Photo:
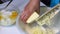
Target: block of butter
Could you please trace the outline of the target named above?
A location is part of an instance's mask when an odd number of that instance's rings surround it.
[[[28,23],[32,23],[35,19],[39,17],[39,14],[36,12],[34,12],[28,19],[26,22]]]

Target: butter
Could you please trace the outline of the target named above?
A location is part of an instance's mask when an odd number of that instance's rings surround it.
[[[28,19],[26,22],[29,23],[33,22],[35,19],[39,17],[38,13],[36,12],[34,12]]]

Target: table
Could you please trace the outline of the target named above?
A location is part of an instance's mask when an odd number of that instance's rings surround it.
[[[24,33],[22,29],[17,29],[19,28],[15,26],[17,25],[15,25],[8,27],[0,26],[0,34],[25,34],[25,31]]]

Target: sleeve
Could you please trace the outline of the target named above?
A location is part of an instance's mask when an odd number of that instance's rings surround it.
[[[42,2],[46,5],[50,7],[54,7],[56,5],[60,2],[60,0],[41,0],[41,2]]]
[[[53,7],[58,4],[60,0],[51,0],[50,8],[51,7]]]

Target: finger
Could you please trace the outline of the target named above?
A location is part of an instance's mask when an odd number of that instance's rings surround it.
[[[25,23],[29,17],[30,17],[31,13],[26,12],[28,13],[25,14],[24,21]]]
[[[30,15],[25,15],[24,20],[22,21],[26,22],[29,16]]]
[[[27,15],[26,14],[25,12],[22,19],[23,22],[26,22],[26,19],[25,19]]]
[[[25,15],[25,13],[24,11],[21,15],[21,19],[23,19]]]

